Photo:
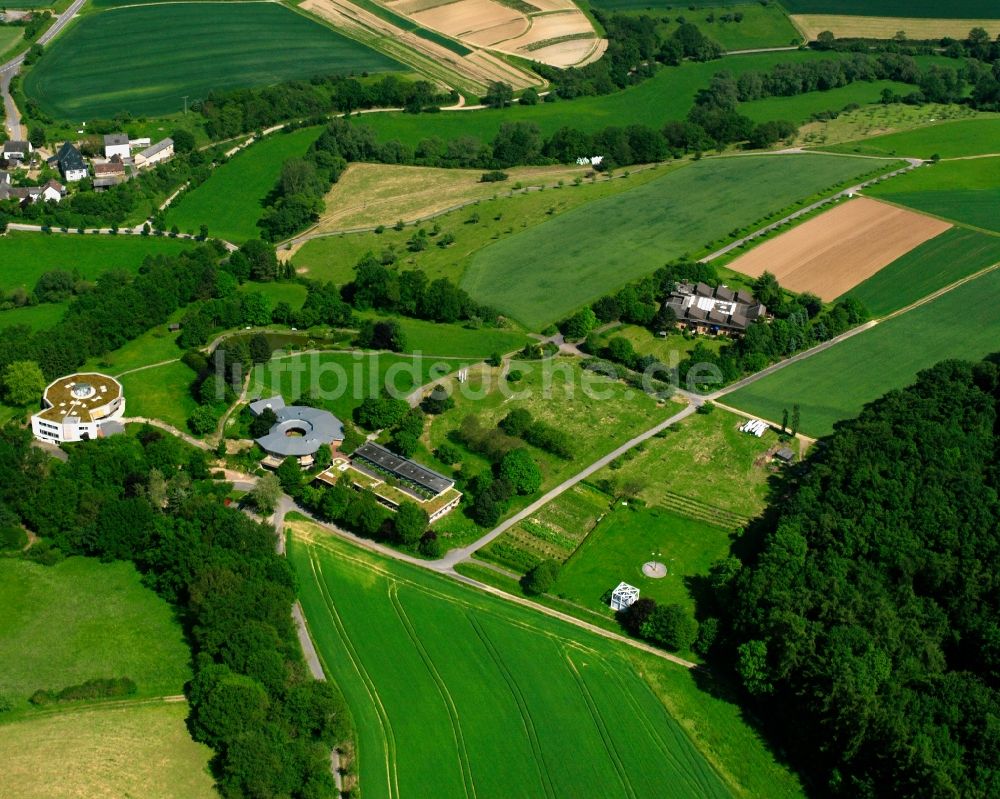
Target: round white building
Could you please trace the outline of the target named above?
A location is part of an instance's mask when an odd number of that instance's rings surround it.
[[[123,429],[118,422],[124,415],[125,401],[122,385],[112,377],[98,373],[80,373],[59,378],[48,385],[43,394],[43,409],[31,417],[32,433],[40,440],[52,443],[57,443],[89,440],[119,432]]]

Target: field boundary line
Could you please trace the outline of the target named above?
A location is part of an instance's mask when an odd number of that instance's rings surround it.
[[[370,675],[364,667],[360,655],[355,649],[326,586],[321,565],[313,552],[309,552],[309,557],[311,570],[322,600],[349,657],[371,699],[380,723],[385,750],[386,775],[390,798],[399,797],[398,774],[396,767],[396,745],[388,715]]]
[[[920,299],[879,319],[879,323],[888,321],[909,312],[929,303],[971,281],[976,280],[1000,268],[1000,261],[943,287]]]
[[[562,654],[569,671],[573,676],[579,691],[587,706],[593,721],[603,741],[607,753],[614,767],[622,787],[627,795],[632,799],[638,798],[616,746],[590,690],[568,652],[564,650]]]
[[[555,799],[555,792],[548,769],[543,767],[545,758],[530,711],[529,705],[515,679],[479,620],[472,615],[466,610],[466,617],[487,651],[507,685],[522,717],[522,721],[532,749],[535,755],[535,762],[540,781],[548,799]]]
[[[334,535],[321,537],[293,528],[293,533],[310,544],[333,553],[343,560],[361,564],[370,570],[415,586],[419,589],[437,596],[442,596],[453,602],[469,607],[476,607],[472,602],[448,595],[405,578],[399,578],[378,564],[346,553],[326,542],[333,538],[347,545],[356,544],[360,548],[395,561],[409,563],[441,577],[494,596],[527,609],[559,620],[608,640],[624,644],[688,669],[701,668],[698,664],[642,642],[602,628],[578,618],[516,596],[453,571],[439,571],[432,567],[433,561],[408,560],[382,551],[373,547],[363,539],[344,538],[342,532],[324,523],[309,519],[319,530],[331,531]],[[575,641],[569,635],[541,630],[518,620],[511,622],[561,641]]]
[[[403,607],[398,595],[398,582],[391,581],[388,588],[388,597],[399,620],[433,680],[446,707],[452,722],[452,731],[460,766],[466,796],[477,796],[476,789],[467,747],[461,725],[460,715],[445,682],[419,637]]]
[[[979,227],[975,225],[909,206],[887,198],[883,196],[874,196],[862,193],[858,195],[890,205],[900,209],[916,213],[948,223],[955,227],[971,230],[986,235],[996,238],[1000,237],[1000,232],[997,231]]]

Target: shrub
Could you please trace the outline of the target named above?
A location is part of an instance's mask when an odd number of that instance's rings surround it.
[[[0,527],[0,550],[23,550],[28,542],[28,537],[26,533],[22,528],[11,525]]]
[[[536,596],[543,594],[550,590],[558,578],[561,566],[556,560],[548,559],[540,563],[531,569],[520,582],[525,593]]]

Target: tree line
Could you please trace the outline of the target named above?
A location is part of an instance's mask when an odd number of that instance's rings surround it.
[[[49,564],[68,554],[132,561],[143,575],[144,582],[174,606],[192,650],[194,677],[186,688],[190,709],[188,725],[193,737],[214,749],[211,767],[221,794],[228,798],[276,796],[315,799],[336,795],[330,768],[330,749],[351,735],[347,708],[333,683],[313,680],[303,660],[291,615],[296,580],[287,561],[275,553],[274,530],[223,504],[229,485],[211,481],[205,454],[151,428],[70,448],[66,463],[52,460],[30,445],[30,432],[7,427],[0,431],[0,507],[42,537],[26,555]]]
[[[710,653],[719,668],[731,669],[770,733],[801,770],[818,796],[992,797],[1000,790],[1000,573],[1000,446],[1000,354],[976,363],[949,360],[919,374],[915,383],[869,404],[856,420],[841,422],[797,471],[786,472],[767,510],[733,546],[733,556],[714,565],[698,613],[718,631]]]

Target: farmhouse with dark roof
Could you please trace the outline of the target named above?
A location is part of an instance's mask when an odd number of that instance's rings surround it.
[[[742,290],[735,291],[725,286],[711,287],[703,283],[694,284],[679,283],[666,301],[666,306],[673,310],[678,324],[700,333],[742,334],[752,322],[766,317],[766,308],[747,292]]]
[[[49,165],[58,168],[64,179],[68,182],[77,182],[87,177],[88,173],[87,165],[80,151],[71,142],[65,142],[53,157],[48,160]]]

